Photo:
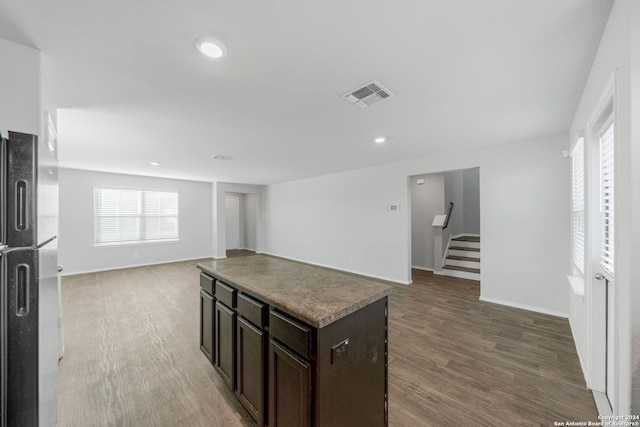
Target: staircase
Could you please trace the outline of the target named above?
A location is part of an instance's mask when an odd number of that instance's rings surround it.
[[[443,275],[480,281],[480,236],[462,235],[451,239],[445,256],[443,268]]]

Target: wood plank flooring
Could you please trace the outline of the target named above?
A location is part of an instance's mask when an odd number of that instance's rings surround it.
[[[396,285],[390,298],[389,361],[389,425],[395,426],[552,426],[555,421],[577,421],[598,420],[591,394],[585,387],[567,320],[478,301],[479,282],[441,276],[415,270],[413,286]],[[64,277],[62,281],[65,343],[65,356],[60,363],[59,392],[59,426],[252,426],[251,419],[198,349],[199,290],[197,260],[162,265]],[[243,256],[245,251],[232,251],[228,256]]]
[[[429,272],[414,270],[413,284],[408,287],[396,286],[390,300],[390,349],[389,372],[390,425],[405,426],[419,425],[430,426],[468,425],[479,426],[553,426],[555,421],[597,421],[597,413],[591,394],[586,388],[568,322],[564,319],[479,301],[479,284],[475,281],[435,275]]]

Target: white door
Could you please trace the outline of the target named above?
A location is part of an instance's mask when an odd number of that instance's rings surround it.
[[[593,139],[592,151],[594,155],[590,175],[593,190],[590,205],[592,221],[591,230],[592,236],[591,243],[592,301],[592,327],[595,347],[600,349],[594,353],[592,388],[604,394],[611,409],[615,411],[616,393],[615,373],[616,347],[616,321],[615,314],[614,261],[615,257],[614,244],[614,132],[613,112],[601,122]]]
[[[239,197],[227,195],[225,198],[226,210],[226,226],[225,230],[226,236],[226,248],[227,250],[239,248]]]

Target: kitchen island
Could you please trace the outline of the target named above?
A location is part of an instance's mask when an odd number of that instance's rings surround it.
[[[392,288],[377,281],[320,267],[264,255],[254,255],[246,257],[209,261],[197,264],[201,271],[200,338],[201,349],[259,426],[283,427],[296,426],[386,426],[388,422],[387,387],[387,298]]]

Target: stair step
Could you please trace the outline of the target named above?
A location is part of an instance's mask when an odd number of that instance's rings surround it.
[[[444,269],[460,271],[463,271],[471,273],[475,273],[480,274],[480,269],[478,268],[463,267],[459,266],[449,265],[444,265],[443,268]]]
[[[478,258],[462,256],[453,255],[449,255],[448,257],[447,255],[447,259],[462,261],[479,262],[480,262],[480,259]]]
[[[454,238],[451,240],[455,241],[474,242],[480,242],[480,237],[478,236],[461,236]]]
[[[480,252],[480,248],[469,247],[457,246],[451,246],[450,249],[456,250],[469,251]]]

